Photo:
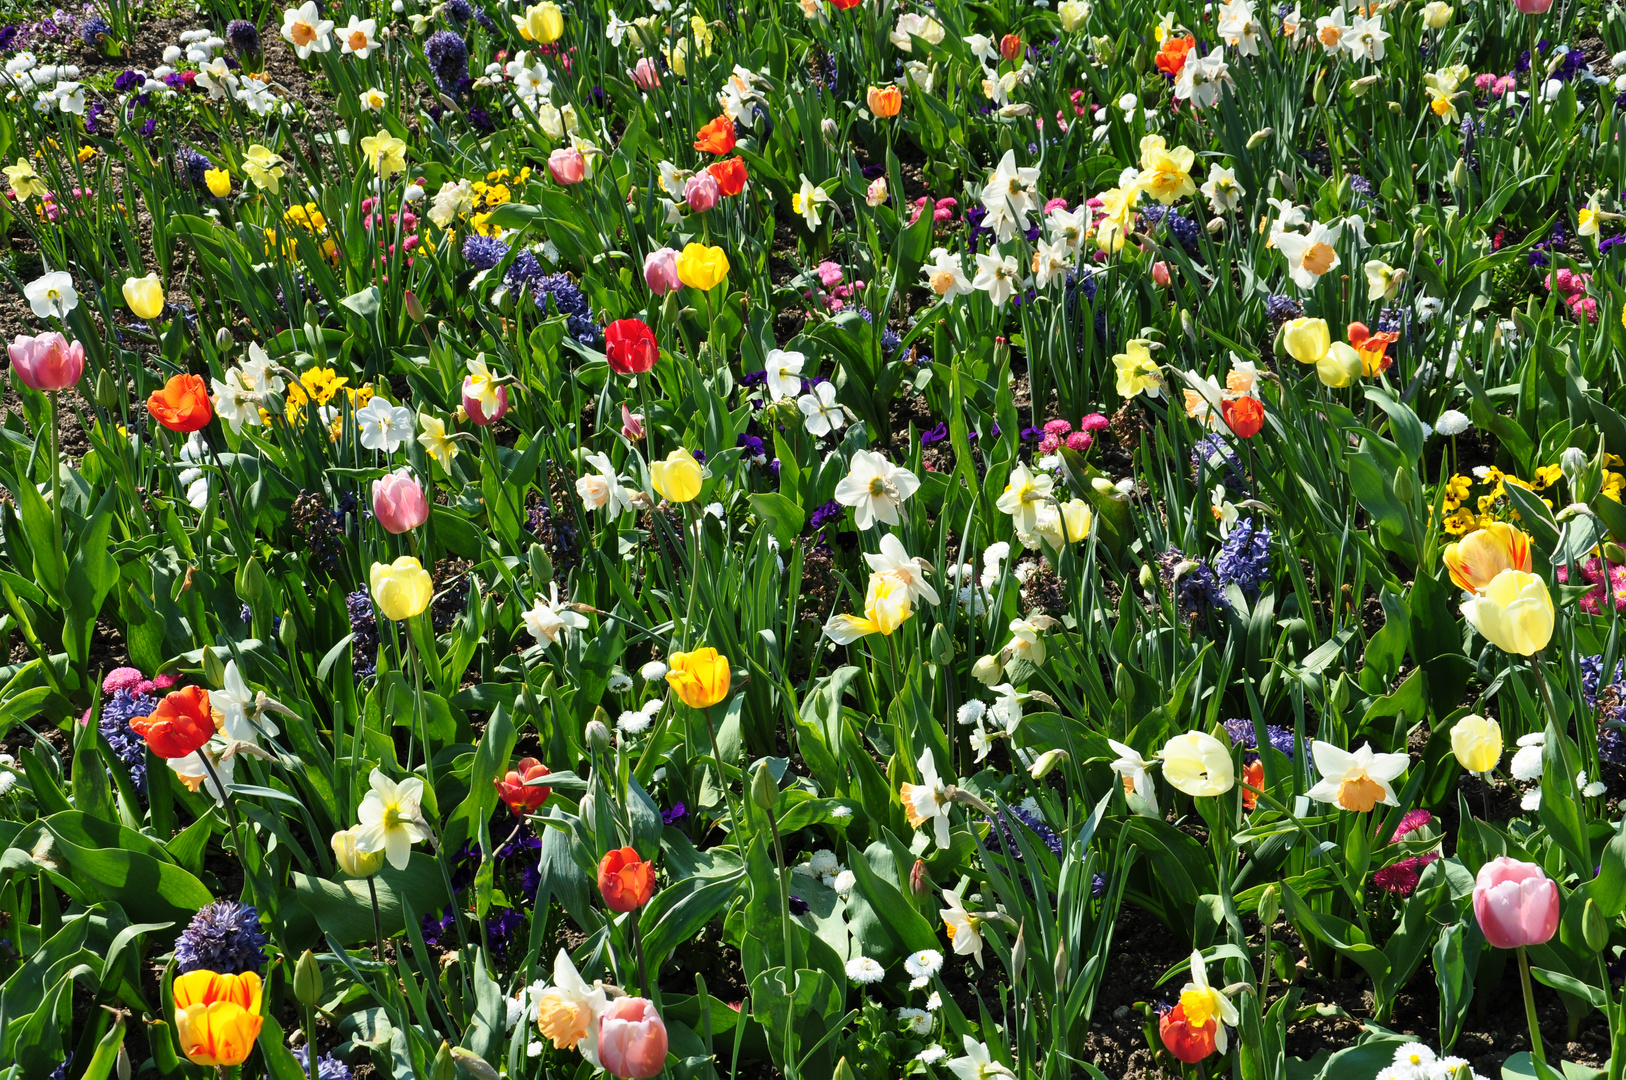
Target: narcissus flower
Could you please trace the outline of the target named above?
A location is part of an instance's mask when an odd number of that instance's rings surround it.
[[[553,984],[543,989],[536,997],[537,1005],[536,1022],[541,1035],[551,1041],[556,1049],[577,1049],[588,1062],[597,1062],[598,1021],[609,1005],[607,993],[601,983],[587,984],[571,961],[567,952],[561,948],[556,957],[553,973]]]
[[[1224,993],[1209,986],[1201,951],[1194,951],[1191,960],[1191,979],[1183,988],[1177,1005],[1159,1020],[1160,1037],[1171,1054],[1187,1064],[1198,1062],[1212,1053],[1225,1053],[1227,1047],[1226,1024],[1234,1026],[1240,1023],[1239,1013]]]
[[[982,917],[965,909],[960,897],[952,891],[945,889],[940,893],[946,906],[939,910],[955,954],[973,956],[979,965],[983,964],[982,949],[984,940],[981,928],[984,921]]]
[[[411,556],[401,556],[392,563],[374,563],[370,569],[369,583],[373,599],[380,613],[393,621],[404,621],[417,615],[428,607],[433,593],[433,580],[417,559]]]
[[[1162,392],[1164,384],[1156,362],[1152,357],[1150,347],[1152,343],[1146,339],[1130,339],[1126,345],[1127,352],[1114,355],[1113,360],[1116,371],[1116,389],[1119,396],[1128,400],[1144,392],[1149,399],[1157,399]]]
[[[242,168],[256,188],[263,189],[276,193],[280,191],[280,180],[284,174],[284,160],[265,146],[253,143],[245,152],[242,162]]]
[[[1290,230],[1280,230],[1272,233],[1271,238],[1274,245],[1288,261],[1290,277],[1303,290],[1313,289],[1321,278],[1341,265],[1335,246],[1340,238],[1343,224],[1328,225],[1316,220],[1306,235]]]
[[[215,735],[217,729],[213,716],[209,692],[201,686],[190,686],[168,693],[149,716],[130,721],[130,728],[143,738],[155,755],[168,759],[188,756],[200,749]]]
[[[387,134],[380,133],[364,137],[360,142],[363,155],[368,164],[382,179],[405,170],[406,145],[403,140]]]
[[[712,647],[702,647],[690,652],[672,654],[665,679],[682,702],[694,708],[704,709],[716,704],[728,696],[730,688],[730,669],[728,659]]]
[[[1494,645],[1506,652],[1529,656],[1543,649],[1551,638],[1554,622],[1554,609],[1545,581],[1537,575],[1514,569],[1506,569],[1499,572],[1482,591],[1463,603],[1460,610],[1473,628]]]
[[[597,875],[598,886],[607,907],[618,913],[634,911],[648,903],[654,893],[655,873],[652,862],[642,860],[634,847],[623,847],[609,852],[600,860]]]
[[[1184,146],[1169,149],[1161,135],[1147,135],[1140,140],[1141,157],[1140,174],[1136,181],[1141,190],[1165,205],[1169,205],[1181,198],[1194,194],[1197,189],[1189,173],[1195,161],[1194,151]]]
[[[848,473],[837,485],[834,493],[835,501],[843,505],[853,507],[855,524],[861,529],[871,528],[878,521],[890,525],[899,525],[898,507],[919,489],[920,481],[911,471],[896,466],[880,454],[867,450],[854,451]]]
[[[814,184],[805,174],[799,174],[800,184],[799,190],[792,195],[792,211],[802,216],[809,232],[816,231],[821,225],[823,207],[829,203],[830,197],[822,186]]]
[[[1345,751],[1324,740],[1316,739],[1311,746],[1314,763],[1322,779],[1306,792],[1309,798],[1339,806],[1343,809],[1358,812],[1370,811],[1379,803],[1396,806],[1397,801],[1392,782],[1406,771],[1410,759],[1405,753],[1375,753],[1370,744],[1364,744],[1354,752]]]
[[[905,783],[901,785],[900,796],[906,817],[912,828],[918,828],[930,822],[938,847],[947,850],[950,845],[950,808],[952,804],[952,794],[938,773],[932,753],[928,750],[923,753],[916,764],[922,776],[919,784]]]
[[[198,969],[177,977],[172,984],[176,1036],[183,1054],[194,1064],[206,1066],[236,1066],[245,1061],[255,1044],[263,1023],[261,1015],[262,983],[258,973],[224,974]]]
[[[1531,569],[1530,538],[1516,527],[1504,522],[1489,522],[1455,542],[1446,546],[1442,557],[1450,573],[1451,579],[1458,587],[1473,592],[1484,590],[1503,570],[1512,569],[1528,573]]]
[[[11,191],[20,203],[26,202],[29,198],[37,197],[42,198],[49,194],[49,190],[44,182],[38,176],[30,163],[24,157],[18,157],[15,165],[4,167],[3,171],[9,182]]]
[[[423,781],[414,776],[397,783],[391,780],[375,767],[370,774],[370,789],[358,810],[359,827],[357,835],[357,850],[372,853],[383,851],[391,866],[398,870],[405,870],[409,865],[412,844],[428,839],[428,829],[422,818]]]
[[[842,613],[832,616],[824,626],[825,635],[839,644],[848,644],[870,634],[889,636],[912,615],[912,607],[909,589],[903,582],[888,574],[871,574],[867,588],[864,617]]]

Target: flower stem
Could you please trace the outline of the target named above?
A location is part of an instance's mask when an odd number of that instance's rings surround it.
[[[1525,946],[1519,946],[1517,950],[1521,983],[1523,991],[1527,1023],[1530,1036],[1532,1057],[1538,1062],[1546,1063],[1533,996],[1533,990]]]
[[[376,890],[375,877],[369,876],[367,881],[370,897],[375,933],[375,938],[378,962],[383,963],[383,948],[384,936],[382,932],[380,910]]]

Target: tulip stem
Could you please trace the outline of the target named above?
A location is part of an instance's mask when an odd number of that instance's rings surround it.
[[[1526,1016],[1530,1037],[1532,1057],[1538,1062],[1545,1064],[1545,1056],[1533,996],[1533,990],[1525,946],[1519,946],[1517,950],[1520,975],[1524,999]]]
[[[61,462],[60,455],[59,410],[59,392],[53,391],[48,394],[50,407],[50,476],[51,504],[54,530],[53,543],[58,550],[65,550],[65,543],[63,537],[63,516],[61,504],[60,479]]]
[[[729,830],[743,854],[743,843],[738,834],[741,824],[741,818],[738,807],[734,803],[731,787],[724,770],[711,713],[711,706],[701,710],[705,722],[717,775],[717,781],[722,790],[730,815]]]
[[[230,800],[228,788],[222,781],[204,748],[200,747],[196,753],[219,794],[233,842],[237,847],[237,856],[247,869],[247,856],[246,845],[239,833],[238,820]],[[253,875],[248,875],[245,880],[252,894]]]

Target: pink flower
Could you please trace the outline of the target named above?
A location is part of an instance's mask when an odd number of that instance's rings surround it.
[[[1109,427],[1110,421],[1102,413],[1091,413],[1082,418],[1079,426],[1081,431],[1092,432],[1102,431]]]
[[[1552,5],[1552,0],[1515,0],[1514,6],[1521,13],[1529,15],[1538,15],[1546,13]]]
[[[102,688],[104,694],[111,695],[120,690],[128,689],[143,681],[145,677],[139,669],[127,666],[121,666],[110,671],[103,679]]]
[[[1055,435],[1047,434],[1041,440],[1037,449],[1041,455],[1047,455],[1056,453],[1062,444],[1059,438]]]
[[[716,179],[710,172],[702,171],[689,178],[685,186],[685,200],[690,210],[699,213],[706,213],[715,206],[721,197],[721,189]]]
[[[951,197],[947,197],[937,200],[933,213],[934,223],[939,224],[946,223],[953,220],[958,204],[957,200]]]
[[[1419,856],[1403,859],[1379,870],[1374,875],[1374,882],[1385,890],[1403,897],[1409,896],[1419,883],[1422,871],[1441,856],[1436,852],[1429,852]]]
[[[1089,432],[1079,431],[1066,436],[1066,444],[1069,448],[1079,452],[1086,451],[1093,442],[1093,437]]]
[[[561,185],[567,186],[579,183],[586,177],[586,160],[580,151],[572,147],[562,147],[553,151],[549,156],[547,164],[548,171],[555,182]]]
[[[501,419],[508,409],[510,405],[507,386],[498,386],[496,392],[497,400],[494,412],[488,416],[477,397],[470,396],[471,379],[466,376],[462,390],[462,405],[471,422],[479,426],[489,425]]]
[[[1153,263],[1150,271],[1155,284],[1166,289],[1171,283],[1171,276],[1167,263],[1161,260]]]
[[[1047,435],[1064,436],[1072,430],[1071,422],[1058,418],[1047,421],[1043,426],[1043,430]]]
[[[652,251],[646,258],[644,265],[644,275],[646,284],[655,295],[664,295],[683,286],[676,269],[676,252],[672,248],[664,247]]]
[[[659,1075],[665,1066],[668,1049],[668,1038],[665,1026],[651,1002],[641,997],[623,997],[615,1000],[600,1020],[598,1052],[601,1063],[612,1075],[630,1080],[645,1080]]]
[[[1475,914],[1487,941],[1494,947],[1511,949],[1546,942],[1553,937],[1559,922],[1559,894],[1555,883],[1547,878],[1539,866],[1502,856],[1483,865],[1476,878],[1473,895]]]
[[[824,288],[833,289],[840,285],[844,279],[843,269],[835,262],[827,260],[816,265],[815,272]]]
[[[1412,832],[1429,824],[1432,820],[1432,815],[1428,810],[1417,809],[1408,812],[1404,815],[1391,838],[1390,843],[1399,842]]]
[[[69,388],[76,384],[83,375],[85,355],[82,343],[75,342],[70,345],[61,333],[49,332],[33,337],[18,335],[8,349],[9,358],[16,373],[25,384],[38,391],[53,392]]]
[[[641,90],[646,92],[661,85],[661,80],[659,66],[649,56],[640,59],[630,73],[634,84]]]
[[[1498,79],[1492,88],[1492,93],[1497,96],[1502,96],[1516,89],[1517,83],[1516,79],[1509,74]]]
[[[1494,73],[1486,72],[1475,77],[1474,82],[1476,89],[1483,91],[1489,90],[1497,81],[1497,77]]]
[[[423,524],[428,519],[429,509],[423,490],[406,468],[374,480],[372,488],[374,514],[382,526],[391,534],[401,534]]]
[[[1067,208],[1067,200],[1062,197],[1055,197],[1048,200],[1044,205],[1043,211],[1046,215],[1057,210],[1061,210],[1065,211]]]
[[[1580,317],[1585,317],[1587,321],[1594,323],[1597,319],[1596,300],[1590,297],[1572,296],[1567,302],[1573,315]]]
[[[621,407],[623,423],[621,431],[624,437],[632,441],[640,441],[646,436],[646,429],[643,415],[639,413],[632,413],[624,402]]]

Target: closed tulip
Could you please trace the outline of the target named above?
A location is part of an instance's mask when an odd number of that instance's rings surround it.
[[[508,770],[502,778],[493,781],[501,799],[517,818],[536,810],[544,803],[551,793],[551,787],[544,785],[532,785],[530,781],[548,775],[548,768],[535,759],[528,757],[520,760],[514,769]]]
[[[18,335],[8,349],[8,355],[14,370],[25,385],[42,392],[53,392],[67,389],[78,383],[83,373],[85,358],[84,346],[79,342],[69,343],[59,332],[49,332],[33,337]]]
[[[429,517],[429,508],[422,488],[407,469],[402,469],[374,480],[372,487],[374,514],[382,526],[391,534],[402,534],[423,524]]]
[[[1498,765],[1503,749],[1503,740],[1499,722],[1475,714],[1471,714],[1458,720],[1451,730],[1451,740],[1454,756],[1465,770],[1475,773],[1488,773]]]
[[[1559,922],[1560,900],[1557,887],[1536,864],[1523,862],[1502,856],[1485,863],[1476,876],[1473,894],[1474,912],[1486,939],[1493,947],[1510,949],[1545,943],[1553,937]]]
[[[680,281],[685,285],[705,291],[709,291],[727,278],[730,269],[728,259],[722,248],[689,242],[676,258],[676,268]]]
[[[261,1015],[262,983],[257,973],[223,974],[205,970],[196,970],[177,977],[172,986],[175,1016],[175,1032],[183,1054],[194,1064],[206,1066],[236,1066],[245,1061],[255,1044],[263,1023]]]
[[[403,621],[419,614],[427,608],[432,598],[433,590],[432,578],[415,557],[403,556],[391,563],[373,563],[370,573],[370,586],[373,599],[378,609],[385,617],[394,621]]]
[[[1537,575],[1513,569],[1506,569],[1499,572],[1481,592],[1462,604],[1461,613],[1483,637],[1505,652],[1529,656],[1543,649],[1551,638],[1554,622],[1554,608],[1544,580]]]
[[[661,86],[660,67],[652,58],[644,57],[639,60],[630,73],[633,81],[639,90],[646,92]]]
[[[1335,389],[1347,387],[1362,378],[1364,369],[1360,354],[1346,342],[1333,342],[1326,353],[1316,364],[1317,375],[1323,385]]]
[[[1282,344],[1289,355],[1299,362],[1307,365],[1316,364],[1327,354],[1331,345],[1330,329],[1324,319],[1300,317],[1284,323],[1282,334]]]
[[[1211,734],[1194,730],[1170,738],[1160,753],[1165,779],[1180,791],[1193,796],[1218,796],[1231,790],[1235,784],[1235,772],[1229,749]]]
[[[866,94],[866,102],[871,113],[878,117],[889,118],[896,116],[902,107],[902,93],[897,86],[878,87],[870,85]]]
[[[1241,438],[1251,438],[1262,429],[1265,417],[1264,407],[1259,400],[1251,397],[1244,397],[1232,400],[1222,401],[1222,414],[1225,422],[1232,432]]]
[[[641,859],[634,848],[624,847],[608,852],[601,860],[598,869],[598,885],[607,907],[618,913],[633,911],[647,904],[653,895],[655,883],[655,874],[652,863]]]
[[[677,271],[677,252],[669,247],[663,247],[650,252],[644,263],[644,275],[647,287],[656,295],[664,295],[681,287],[683,283]]]
[[[156,272],[141,278],[130,277],[125,280],[122,290],[127,307],[140,319],[151,320],[158,317],[163,311],[165,304],[164,290]]]
[[[722,195],[730,197],[740,194],[749,178],[749,172],[743,160],[737,156],[709,164],[706,170],[717,182]]]
[[[354,879],[364,879],[372,877],[381,870],[385,860],[385,851],[370,852],[362,850],[358,843],[359,825],[348,829],[335,832],[332,836],[330,842],[336,861],[345,874]]]
[[[1530,538],[1514,526],[1503,522],[1491,522],[1464,536],[1462,540],[1446,545],[1442,556],[1453,582],[1460,588],[1473,592],[1483,591],[1502,570],[1512,569],[1527,572],[1531,569]]]
[[[1552,0],[1515,0],[1515,7],[1519,12],[1529,15],[1537,15],[1546,13],[1552,5]]]
[[[543,44],[548,44],[556,41],[562,36],[564,27],[562,12],[557,3],[545,2],[527,8],[524,17],[524,29],[530,39]]]
[[[684,503],[694,500],[700,493],[704,476],[701,465],[688,450],[680,448],[671,452],[664,460],[653,462],[650,467],[652,483],[656,492],[669,502]]]
[[[603,1067],[613,1075],[628,1080],[647,1080],[661,1074],[665,1067],[668,1050],[668,1035],[664,1024],[651,1001],[638,997],[622,997],[613,1001],[599,1022],[598,1054]]]
[[[198,751],[212,738],[216,731],[209,692],[202,687],[190,686],[167,694],[149,716],[130,721],[131,728],[144,739],[154,754],[165,759],[184,758]]]
[[[549,156],[547,166],[550,175],[556,183],[566,186],[574,185],[582,182],[586,174],[586,160],[584,155],[574,147],[563,147],[553,151]]]
[[[207,386],[199,376],[181,373],[170,378],[163,388],[150,394],[147,404],[149,412],[157,422],[167,429],[184,434],[199,430],[208,425],[213,417],[213,410]]]
[[[697,213],[705,213],[714,208],[721,197],[721,189],[715,177],[708,171],[703,171],[687,179],[684,190],[684,198],[689,209]]]
[[[644,322],[635,318],[615,320],[605,327],[606,355],[610,368],[618,374],[627,375],[642,374],[651,370],[659,358],[659,347],[653,332]]]
[[[691,652],[671,654],[666,680],[681,701],[694,708],[703,709],[716,704],[728,696],[730,688],[730,669],[728,659],[712,647],[702,647]]]

